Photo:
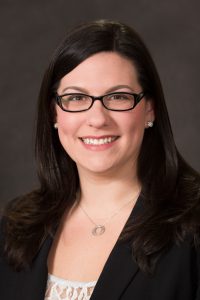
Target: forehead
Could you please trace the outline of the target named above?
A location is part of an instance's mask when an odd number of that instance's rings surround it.
[[[113,52],[101,52],[88,58],[81,63],[69,73],[64,76],[61,80],[58,89],[58,93],[62,93],[62,92],[70,87],[77,87],[85,89],[91,92],[102,92],[105,90],[112,88],[112,86],[123,85],[127,85],[131,87],[135,91],[140,88],[138,81],[137,71],[133,63],[128,59],[123,57],[117,53]]]

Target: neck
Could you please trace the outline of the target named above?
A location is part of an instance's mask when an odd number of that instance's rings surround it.
[[[94,174],[87,172],[83,172],[79,170],[80,184],[80,191],[79,200],[80,204],[94,214],[103,215],[105,216],[105,210],[108,214],[119,208],[125,204],[130,202],[134,205],[138,195],[141,189],[141,185],[136,175],[131,172],[131,174],[121,172],[111,176],[105,176],[98,174]]]

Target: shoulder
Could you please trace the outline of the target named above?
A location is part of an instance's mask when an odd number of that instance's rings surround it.
[[[188,239],[183,241],[178,244],[174,244],[170,247],[160,256],[155,268],[154,273],[153,280],[159,282],[160,286],[164,286],[168,285],[170,289],[177,289],[178,286],[186,288],[189,287],[196,290],[199,285],[200,287],[200,247],[196,245],[196,247],[191,241],[189,237]]]

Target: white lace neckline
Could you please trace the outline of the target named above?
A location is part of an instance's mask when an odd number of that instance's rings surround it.
[[[48,274],[48,278],[46,291],[45,300],[89,300],[93,291],[97,281],[85,282],[73,281],[60,278],[51,274]]]
[[[81,287],[88,286],[93,286],[95,285],[97,281],[86,282],[78,281],[73,281],[64,279],[51,274],[48,274],[48,279],[55,282],[66,285],[71,285],[69,286],[78,287],[76,286],[80,287],[81,285]]]

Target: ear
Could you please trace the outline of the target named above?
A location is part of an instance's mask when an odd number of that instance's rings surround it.
[[[147,127],[146,123],[150,121],[153,122],[155,121],[155,116],[154,101],[152,99],[148,99],[147,101],[146,99],[146,104],[145,111],[146,109],[145,122],[145,127]]]

